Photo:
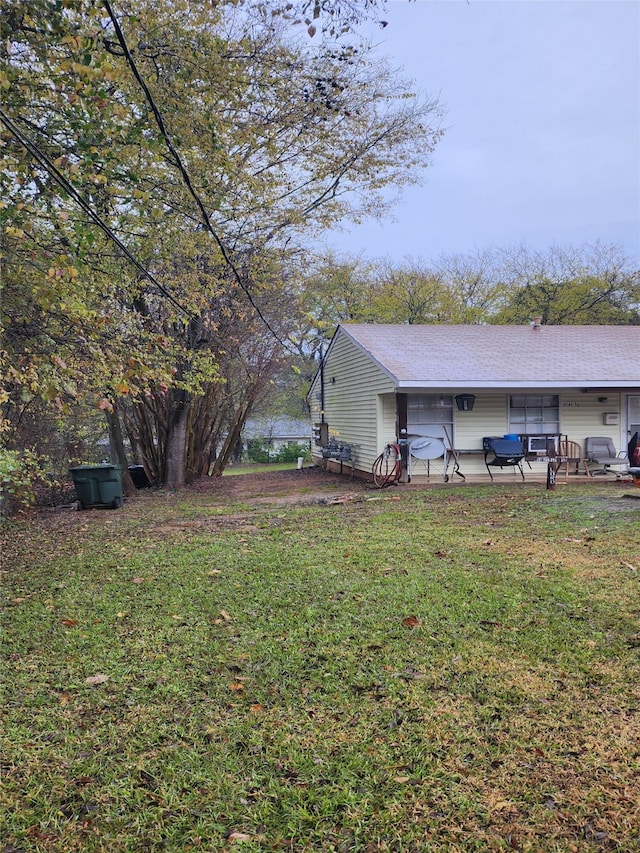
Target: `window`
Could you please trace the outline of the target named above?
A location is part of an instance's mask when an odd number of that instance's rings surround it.
[[[510,395],[509,426],[510,433],[525,435],[546,434],[559,434],[559,395]]]
[[[453,436],[453,396],[449,395],[407,394],[407,429],[409,434],[413,434],[445,438]]]

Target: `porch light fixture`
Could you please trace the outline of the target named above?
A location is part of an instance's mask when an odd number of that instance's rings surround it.
[[[473,410],[476,398],[474,394],[460,394],[455,396],[455,400],[458,411],[471,411]]]

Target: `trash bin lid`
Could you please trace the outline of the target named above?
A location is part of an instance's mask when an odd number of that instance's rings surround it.
[[[122,467],[119,465],[108,463],[100,463],[102,464],[73,466],[68,469],[70,471],[85,471],[98,469],[102,470],[111,469],[119,469]]]

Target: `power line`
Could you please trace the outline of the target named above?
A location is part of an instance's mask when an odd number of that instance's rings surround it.
[[[193,185],[189,173],[171,139],[160,111],[131,53],[118,20],[108,0],[103,0],[103,4],[112,22],[117,39],[125,58],[151,109],[161,134],[191,196],[197,205],[203,224],[216,243],[227,266],[231,272],[253,308],[262,322],[280,345],[286,350],[290,349],[272,327],[258,306],[244,280],[228,253],[222,240],[213,227],[203,202]]]
[[[59,185],[87,214],[112,242],[114,242],[131,263],[141,272],[144,277],[151,281],[163,296],[190,319],[197,319],[195,315],[182,305],[131,252],[127,247],[93,208],[89,203],[57,168],[53,162],[22,131],[8,115],[0,107],[0,119],[10,132],[17,140],[51,176]]]

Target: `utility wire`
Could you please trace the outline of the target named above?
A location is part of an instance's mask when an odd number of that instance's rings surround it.
[[[189,192],[198,207],[203,224],[216,243],[227,266],[231,272],[253,308],[262,322],[280,345],[286,350],[291,349],[272,327],[258,306],[243,278],[226,249],[225,245],[211,223],[210,219],[203,202],[193,185],[189,173],[172,141],[159,108],[155,102],[153,96],[140,72],[130,51],[123,32],[109,0],[103,0],[103,4],[112,22],[116,36],[127,62],[135,78],[142,90],[151,109],[161,134]]]
[[[131,263],[140,271],[145,278],[152,282],[163,296],[191,320],[198,318],[180,303],[131,252],[127,247],[105,222],[89,203],[57,168],[53,162],[45,155],[0,107],[0,119],[14,137],[51,176],[68,195],[79,205],[110,240],[114,242]]]

